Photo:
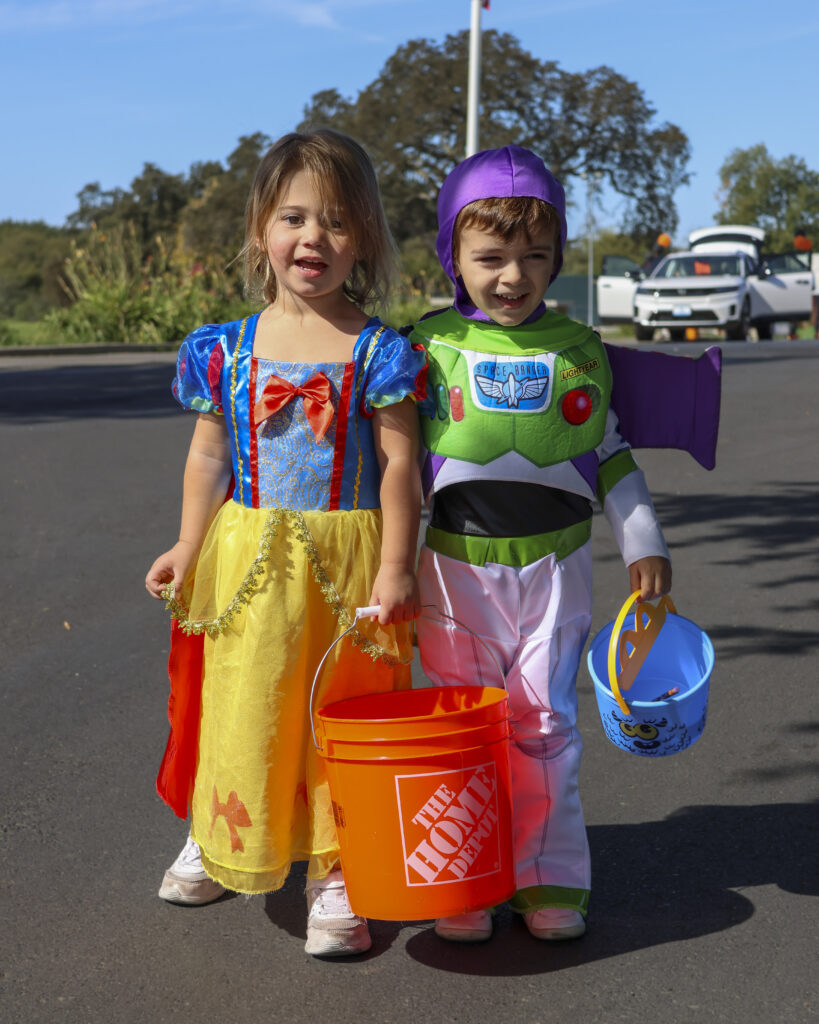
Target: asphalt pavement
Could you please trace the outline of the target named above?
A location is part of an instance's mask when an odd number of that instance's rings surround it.
[[[722,1021],[734,1024],[799,1024],[819,1018],[817,975],[819,659],[819,402],[819,343],[724,343],[723,413],[716,471],[708,473],[681,452],[639,452],[672,551],[676,607],[710,633],[717,652],[703,738],[681,754],[652,760],[623,753],[605,739],[585,663],[578,682],[585,750],[581,783],[593,860],[593,890],[586,937],[560,945],[535,941],[507,909],[500,909],[492,941],[472,947],[441,942],[426,922],[372,922],[373,949],[347,961],[320,961],[305,955],[304,870],[295,869],[283,892],[265,897],[230,896],[202,909],[170,906],[155,896],[163,873],[183,843],[187,828],[155,797],[154,778],[166,737],[168,620],[161,605],[148,599],[142,582],[149,563],[176,538],[182,468],[193,422],[170,397],[173,355],[160,353],[6,357],[0,360],[2,596],[0,600],[0,821],[0,1019],[9,1024],[162,1024],[291,1022],[295,1024],[507,1022],[517,1024]],[[627,593],[627,577],[604,521],[598,517],[593,541],[596,559],[594,631],[613,618]],[[663,350],[695,356],[702,344],[664,345]]]

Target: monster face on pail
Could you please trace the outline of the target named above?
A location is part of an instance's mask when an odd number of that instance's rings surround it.
[[[643,714],[639,720],[624,716],[616,710],[609,710],[607,715],[602,716],[602,723],[607,736],[615,745],[632,753],[647,757],[667,755],[681,751],[695,741],[703,731],[705,723],[705,712],[693,726],[670,720],[659,708],[656,714]]]

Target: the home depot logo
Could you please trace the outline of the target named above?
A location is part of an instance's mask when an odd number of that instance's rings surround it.
[[[450,883],[484,876],[500,871],[500,852],[496,764],[492,762],[465,770],[428,774],[396,776],[398,806],[401,822],[407,886]]]

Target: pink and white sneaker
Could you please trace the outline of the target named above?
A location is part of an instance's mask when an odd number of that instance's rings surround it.
[[[449,941],[464,942],[479,942],[487,940],[491,937],[493,928],[492,915],[489,910],[479,910],[459,915],[441,918],[436,921],[434,929],[438,936]]]
[[[197,843],[189,836],[184,847],[172,865],[166,871],[158,894],[161,898],[169,902],[186,905],[204,905],[219,899],[225,892],[225,888],[207,875],[202,866],[200,849]]]
[[[530,933],[535,937],[542,940],[555,941],[565,940],[580,937],[586,932],[586,926],[584,918],[579,911],[562,908],[546,908],[528,913],[524,915],[526,925]]]
[[[329,957],[353,955],[365,952],[370,949],[372,943],[366,919],[354,914],[350,906],[341,869],[336,869],[323,879],[308,879],[306,889],[308,909],[306,952],[314,956],[325,956]]]

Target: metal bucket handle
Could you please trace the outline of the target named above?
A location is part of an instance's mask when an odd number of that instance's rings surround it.
[[[628,597],[621,608],[612,628],[608,651],[608,679],[611,692],[623,713],[630,716],[631,710],[622,695],[621,690],[627,690],[632,686],[639,671],[666,620],[667,611],[677,614],[675,605],[669,595],[662,596],[656,607],[649,602],[641,602],[635,613],[635,627],[633,631],[621,632],[627,614],[640,595],[639,589]],[[620,673],[615,672],[618,652],[621,669]],[[629,655],[626,648],[630,643],[633,651]],[[642,621],[645,613],[647,624]]]
[[[338,643],[354,630],[359,619],[379,615],[381,605],[356,607],[354,622],[338,636],[326,650],[317,668],[313,681],[310,693],[309,708],[311,731],[315,748],[319,751],[323,749],[318,743],[314,720],[314,701],[319,675],[326,660]],[[434,604],[421,605],[422,609],[434,609],[438,616],[446,619],[467,632],[482,645],[491,658],[497,668],[505,691],[506,687],[506,674],[503,670],[494,653],[484,640],[469,627],[453,616],[443,612]],[[436,621],[433,616],[421,614],[420,617]]]

